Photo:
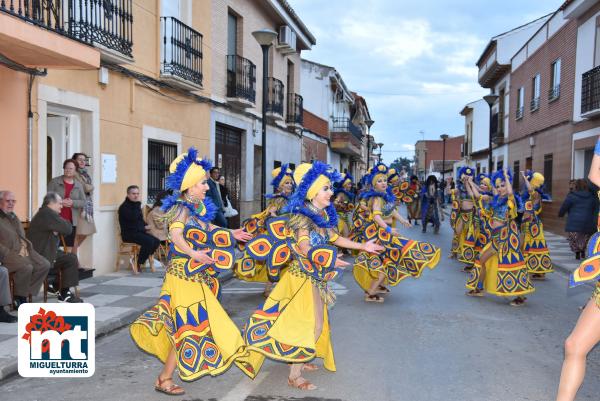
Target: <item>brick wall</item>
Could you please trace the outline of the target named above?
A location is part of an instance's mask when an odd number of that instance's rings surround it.
[[[318,160],[323,162],[327,162],[327,143],[323,143],[305,136],[301,139],[303,140],[302,153],[302,162],[309,162],[312,160]]]
[[[535,146],[530,148],[529,137],[510,142],[508,151],[509,159],[508,167],[513,168],[515,161],[519,160],[520,170],[525,170],[527,158],[531,157],[533,170],[544,174],[544,156],[551,153],[553,158],[552,202],[544,202],[542,218],[545,228],[558,234],[563,234],[565,220],[558,217],[558,211],[568,192],[568,185],[571,175],[572,156],[571,151],[571,140],[574,127],[570,122],[546,130],[534,136],[535,140]],[[522,178],[520,181],[522,186]]]
[[[574,90],[576,55],[577,21],[570,21],[558,32],[544,44],[519,67],[511,75],[511,98],[515,100],[510,104],[509,131],[509,141],[513,141],[535,132],[539,132],[556,125],[572,120],[572,115],[574,96]],[[552,64],[557,58],[561,58],[561,71],[560,94],[559,98],[552,101],[548,99],[548,90],[550,89]],[[532,80],[537,73],[541,74],[540,95],[540,102],[539,109],[535,111],[530,111],[530,102],[532,98],[533,87]],[[515,115],[518,99],[518,89],[523,86],[525,91],[524,102],[524,111],[523,118],[515,121]],[[564,151],[570,151],[570,147]]]
[[[426,140],[425,147],[426,145],[425,169],[429,168],[431,160],[443,160],[443,140]],[[446,160],[461,160],[461,146],[464,142],[464,135],[459,136],[446,139],[446,143],[445,156]]]
[[[328,122],[305,109],[303,111],[303,126],[307,129],[316,134],[326,139],[329,139]]]

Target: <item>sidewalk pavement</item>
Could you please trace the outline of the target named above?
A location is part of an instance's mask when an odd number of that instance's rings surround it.
[[[94,277],[81,281],[79,286],[80,296],[85,302],[94,305],[96,316],[96,337],[107,334],[131,323],[145,310],[154,305],[157,301],[165,272],[164,268],[155,262],[155,272],[144,269],[141,274],[134,276],[130,270],[123,270],[98,277]],[[18,372],[17,355],[17,324],[0,323],[0,381]],[[232,276],[232,272],[220,276],[222,282],[228,281]],[[57,298],[48,296],[48,303],[58,303]],[[34,298],[34,302],[43,302],[41,294]]]

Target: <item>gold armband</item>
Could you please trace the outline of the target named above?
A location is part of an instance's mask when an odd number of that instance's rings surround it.
[[[334,243],[340,236],[339,234],[334,232],[329,239],[330,244],[331,243]]]
[[[382,215],[382,212],[380,210],[376,210],[372,212],[372,214],[373,216],[378,215]]]
[[[310,243],[310,239],[309,236],[305,235],[300,236],[297,240],[297,242],[298,244],[302,242],[303,241],[309,241]]]
[[[179,221],[175,221],[169,226],[169,230],[176,229],[178,228],[183,229],[185,228],[185,224],[183,222]]]

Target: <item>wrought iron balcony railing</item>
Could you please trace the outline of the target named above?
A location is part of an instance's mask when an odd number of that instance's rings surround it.
[[[345,117],[340,118],[333,118],[332,132],[348,132],[352,134],[356,138],[361,142],[363,134],[360,128],[355,125],[351,120],[352,119]]]
[[[598,66],[582,74],[582,81],[581,114],[585,114],[600,109],[600,66]]]
[[[560,84],[557,85],[549,89],[548,93],[548,97],[549,101],[552,101],[558,99],[560,96]]]
[[[303,125],[303,97],[297,94],[293,93],[288,93],[287,100],[287,112],[286,121],[288,124],[292,124]]]
[[[240,98],[245,99],[255,104],[256,92],[256,65],[247,59],[237,55],[227,55],[227,97],[234,98]]]
[[[267,111],[278,115],[283,116],[284,110],[284,86],[283,82],[278,79],[269,76],[268,81],[268,95]]]
[[[203,57],[202,48],[202,43],[203,35],[191,28],[174,17],[161,17],[161,29],[163,37],[162,50],[161,71],[161,75],[172,75],[201,86],[203,77],[202,68],[202,61]]]
[[[524,106],[520,106],[522,107],[517,107],[516,112],[516,120],[523,118],[524,112]]]
[[[90,45],[99,45],[132,58],[132,0],[0,0],[0,11],[13,15],[27,22],[55,32]]]
[[[540,106],[540,97],[535,97],[537,98],[533,98],[530,102],[530,111],[533,111],[531,112],[538,110]]]

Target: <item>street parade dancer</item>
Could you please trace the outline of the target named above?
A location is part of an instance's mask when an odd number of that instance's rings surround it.
[[[407,202],[405,201],[407,209],[407,217],[410,224],[414,219],[414,225],[419,225],[418,221],[421,217],[420,200],[421,187],[417,176],[414,175],[410,177],[409,187],[406,193],[413,198],[412,202]]]
[[[598,219],[598,231],[588,240],[587,257],[573,273],[569,281],[569,286],[573,287],[585,283],[597,283],[590,299],[583,310],[573,330],[565,341],[564,359],[556,401],[574,401],[584,379],[586,371],[586,360],[588,354],[600,341],[600,219],[600,213]],[[595,186],[600,187],[600,137],[596,144],[588,178]],[[597,195],[600,197],[600,190]]]
[[[490,234],[489,240],[479,254],[478,262],[470,272],[466,287],[470,291],[466,294],[473,296],[482,296],[484,291],[500,297],[516,297],[510,302],[510,306],[520,306],[525,303],[527,294],[534,292],[534,288],[530,281],[527,267],[521,251],[519,232],[515,220],[517,216],[518,199],[513,192],[512,185],[512,174],[507,170],[495,172],[492,177],[495,193],[492,199],[485,204],[481,195],[478,200],[486,227]],[[467,177],[464,182],[472,183],[472,177]],[[475,184],[470,184],[472,189],[477,191]]]
[[[443,202],[443,194],[441,194],[438,188],[438,183],[437,179],[434,175],[430,175],[427,179],[424,187],[421,192],[421,212],[422,232],[425,233],[428,223],[432,223],[434,227],[434,233],[438,235],[440,227],[440,221],[444,221],[444,215],[441,210],[441,202]]]
[[[385,252],[380,255],[371,255],[366,252],[360,252],[356,259],[353,271],[355,280],[365,292],[365,301],[382,303],[384,299],[380,294],[386,294],[390,292],[386,285],[395,286],[405,278],[410,277],[418,278],[426,267],[433,269],[438,263],[440,256],[440,249],[428,243],[411,240],[400,235],[392,225],[395,219],[406,227],[411,227],[410,223],[396,212],[395,198],[389,189],[387,177],[388,169],[385,164],[379,163],[373,169],[368,179],[372,186],[371,190],[361,195],[362,200],[366,201],[367,211],[365,215],[358,215],[354,225],[357,241],[370,241],[374,239],[386,248]]]
[[[168,265],[157,305],[143,313],[130,327],[130,333],[135,343],[143,350],[157,357],[165,365],[155,381],[155,390],[170,395],[181,395],[186,392],[173,381],[172,376],[176,368],[182,381],[191,381],[207,375],[215,376],[225,372],[234,362],[244,373],[253,378],[256,372],[244,359],[247,353],[239,330],[229,317],[219,302],[220,286],[217,276],[220,272],[233,268],[235,239],[243,241],[252,238],[241,229],[230,231],[210,224],[216,211],[214,204],[206,198],[208,173],[211,167],[208,161],[197,158],[197,151],[191,147],[187,152],[177,157],[170,166],[170,174],[165,181],[167,189],[173,190],[174,194],[164,200],[162,208],[166,211],[165,218],[169,226],[169,240],[170,244]]]
[[[260,367],[265,357],[278,361],[291,363],[287,385],[303,390],[313,390],[317,387],[302,376],[302,372],[319,370],[318,365],[309,362],[315,358],[323,358],[325,370],[336,371],[330,335],[328,308],[332,306],[335,296],[328,285],[349,263],[338,258],[337,247],[360,250],[374,255],[384,249],[372,241],[361,243],[354,242],[337,234],[337,215],[331,199],[333,193],[331,184],[341,177],[328,165],[317,161],[312,164],[304,163],[297,167],[293,175],[297,186],[286,208],[288,215],[267,220],[268,234],[259,236],[248,242],[246,249],[256,259],[266,261],[270,267],[289,266],[263,304],[252,315],[242,331],[253,366]]]
[[[474,261],[475,231],[475,225],[473,220],[474,208],[474,203],[473,198],[469,196],[465,186],[468,179],[474,177],[474,170],[470,167],[466,166],[459,169],[456,189],[452,193],[452,208],[450,222],[454,232],[450,257],[455,258],[466,265],[463,271],[468,271],[472,269]]]
[[[553,272],[553,267],[545,239],[543,225],[540,215],[542,211],[542,200],[549,198],[543,191],[544,176],[538,172],[527,171],[521,173],[524,179],[525,189],[521,198],[524,204],[523,216],[521,226],[523,253],[530,275],[531,279],[544,279],[546,274]]]
[[[242,223],[243,229],[254,237],[267,232],[266,222],[268,218],[281,215],[288,202],[289,198],[293,191],[294,185],[292,175],[292,171],[287,163],[279,167],[275,168],[272,172],[273,179],[271,183],[273,190],[273,194],[269,195],[265,195],[267,199],[266,209],[257,214],[253,215]],[[274,283],[278,281],[281,273],[280,269],[268,269],[265,263],[253,260],[245,250],[245,244],[239,243],[238,248],[244,252],[244,256],[237,260],[234,271],[236,278],[250,282],[260,282],[265,283],[265,288],[263,294],[266,298],[270,292]]]
[[[352,213],[355,207],[354,202],[355,195],[352,193],[353,177],[348,173],[342,175],[342,180],[334,184],[334,204],[338,217],[338,231],[341,236],[348,237],[349,235],[352,222]]]
[[[474,264],[480,263],[479,257],[482,250],[488,242],[491,235],[487,225],[487,220],[485,214],[485,208],[481,205],[487,205],[493,197],[493,189],[490,177],[484,173],[480,173],[476,178],[476,182],[472,179],[468,179],[467,192],[476,200],[474,203],[474,214],[473,216],[475,229]],[[477,201],[481,198],[481,202]]]

